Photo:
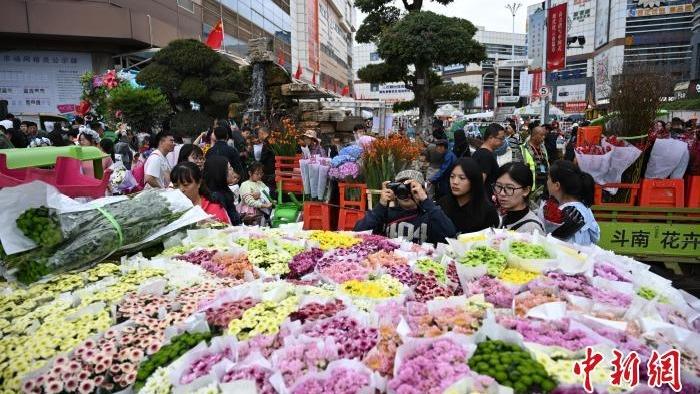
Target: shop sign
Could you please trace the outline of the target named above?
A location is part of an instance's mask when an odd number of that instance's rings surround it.
[[[582,113],[586,111],[587,107],[587,103],[585,101],[582,101],[578,102],[567,102],[563,103],[563,111],[566,113]]]
[[[684,4],[668,6],[664,6],[649,8],[640,7],[632,8],[628,8],[628,17],[639,17],[652,16],[667,15],[683,13],[693,13],[693,8],[692,4],[688,3],[689,4]]]
[[[591,11],[590,9],[587,9],[583,10],[575,11],[572,17],[573,21],[575,21],[581,23],[586,19],[590,17],[591,15]]]
[[[498,96],[497,100],[499,104],[503,103],[507,103],[511,104],[519,102],[520,98],[519,96]]]
[[[466,71],[465,70],[465,65],[461,64],[454,64],[452,65],[444,66],[442,71],[443,73],[444,74],[457,73]]]
[[[574,102],[585,101],[586,93],[586,84],[577,84],[573,85],[561,85],[556,87],[556,102]]]
[[[643,255],[647,256],[657,254],[680,256],[697,256],[700,251],[700,230],[696,224],[675,224],[671,225],[665,224],[634,223],[618,222],[598,222],[601,229],[601,238],[597,245],[604,249],[609,249],[621,254]]]

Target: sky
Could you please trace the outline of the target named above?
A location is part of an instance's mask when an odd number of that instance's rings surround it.
[[[440,14],[459,17],[467,19],[477,26],[482,26],[491,31],[496,31],[511,32],[513,19],[510,11],[506,8],[506,4],[513,3],[513,0],[456,0],[447,6],[444,6],[432,1],[424,0],[423,10],[433,11]],[[520,2],[524,5],[518,10],[515,21],[515,31],[521,33],[525,33],[526,17],[526,12],[527,6],[542,2],[537,0],[516,0],[516,2]],[[357,27],[359,27],[364,17],[358,10],[357,19]],[[402,5],[396,4],[402,9]]]

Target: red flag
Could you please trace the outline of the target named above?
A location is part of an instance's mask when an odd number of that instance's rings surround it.
[[[316,85],[316,72],[314,69],[312,80],[312,84],[315,85]]]
[[[345,85],[347,86],[343,87],[341,94],[343,96],[349,96],[349,85]]]
[[[206,45],[215,50],[220,49],[223,41],[223,25],[221,19],[214,28],[209,34],[206,41]]]
[[[300,63],[298,63],[298,66],[296,71],[294,75],[294,78],[298,80],[300,80],[302,75],[302,68]]]

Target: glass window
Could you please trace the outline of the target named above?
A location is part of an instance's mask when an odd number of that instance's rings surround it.
[[[370,53],[370,61],[379,61],[380,59],[378,52],[374,52]]]
[[[242,17],[248,20],[251,20],[251,9],[247,6],[241,3],[239,3],[238,14]]]
[[[264,25],[263,18],[260,14],[253,10],[251,20],[256,26],[261,27]]]
[[[370,91],[375,92],[379,91],[379,85],[377,84],[371,84],[370,87]]]

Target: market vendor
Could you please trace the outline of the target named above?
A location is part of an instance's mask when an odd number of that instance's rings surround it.
[[[173,186],[178,189],[189,198],[194,205],[199,205],[207,213],[213,216],[217,220],[224,223],[230,224],[231,222],[225,208],[220,204],[213,201],[207,188],[203,182],[201,172],[197,164],[188,161],[184,161],[177,164],[171,172],[170,176]]]
[[[403,238],[413,242],[420,243],[427,242],[432,243],[445,242],[446,238],[456,236],[455,226],[442,210],[429,198],[423,185],[424,181],[423,175],[419,172],[414,170],[405,170],[396,175],[394,184],[387,181],[383,183],[379,203],[373,210],[366,213],[365,217],[356,223],[354,230],[359,231],[372,230],[374,234],[384,234],[391,238]],[[393,201],[393,206],[389,206]]]

